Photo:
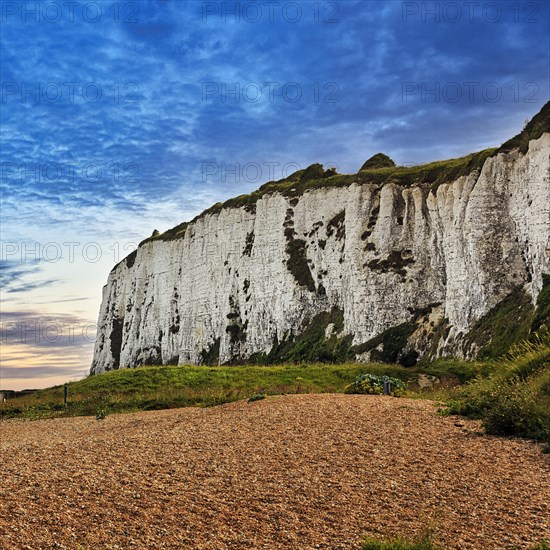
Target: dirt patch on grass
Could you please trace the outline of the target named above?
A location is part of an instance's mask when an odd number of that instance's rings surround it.
[[[437,528],[435,541],[449,548],[527,548],[530,544],[550,536],[550,465],[538,446],[521,440],[481,436],[477,422],[439,417],[432,402],[376,396],[340,395],[296,395],[269,398],[251,403],[239,402],[208,409],[193,408],[108,416],[103,422],[89,417],[34,421],[8,420],[0,424],[2,471],[0,487],[0,540],[3,548],[72,548],[357,548],[363,534],[385,538],[396,534],[412,536],[428,527]]]

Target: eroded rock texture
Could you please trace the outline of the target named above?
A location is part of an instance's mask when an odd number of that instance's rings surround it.
[[[180,239],[148,241],[112,270],[103,294],[92,373],[144,364],[224,363],[240,361],[260,352],[269,353],[275,345],[300,333],[321,312],[342,311],[344,325],[336,327],[341,337],[348,336],[351,354],[360,359],[370,358],[385,345],[373,339],[392,327],[401,326],[406,342],[398,357],[412,356],[412,361],[426,353],[473,356],[477,346],[465,343],[465,336],[480,318],[518,288],[528,294],[533,304],[542,286],[542,273],[550,273],[550,181],[549,168],[550,134],[546,133],[531,142],[525,155],[517,149],[488,158],[481,169],[435,188],[419,185],[405,188],[395,184],[352,184],[346,187],[312,189],[296,197],[275,193],[262,197],[254,207],[229,208],[197,218]],[[325,329],[330,338],[335,329],[333,323]]]

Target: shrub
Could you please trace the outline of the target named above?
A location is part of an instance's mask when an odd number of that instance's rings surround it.
[[[523,382],[517,376],[497,387],[491,407],[487,409],[483,417],[483,423],[487,432],[497,435],[527,435],[532,438],[544,441],[550,441],[550,409],[549,405],[550,395],[550,368],[543,372],[530,378],[528,382]],[[546,405],[540,401],[541,397],[546,400]]]
[[[487,379],[479,378],[469,383],[459,392],[457,400],[450,404],[450,412],[480,419],[488,433],[496,435],[512,435],[525,437],[550,443],[550,332],[545,331],[535,337],[533,341],[526,341],[513,347],[510,352],[495,362],[494,371]]]
[[[109,412],[107,408],[105,407],[101,407],[97,409],[96,414],[96,420],[103,420],[108,416]]]
[[[401,380],[397,378],[377,375],[367,373],[358,376],[352,383],[345,388],[345,393],[354,394],[377,394],[379,395],[384,393],[384,380],[390,383],[390,396],[399,397],[403,395],[406,389],[406,384]]]
[[[262,400],[266,398],[266,395],[264,394],[255,394],[248,398],[248,402],[256,402],[254,401]]]
[[[370,169],[394,167],[396,166],[395,162],[391,158],[386,155],[382,153],[378,153],[368,159],[362,166],[360,170],[366,170]]]

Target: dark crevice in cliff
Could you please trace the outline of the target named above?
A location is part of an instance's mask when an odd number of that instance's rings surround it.
[[[255,234],[254,236],[254,231],[247,233],[246,238],[244,251],[243,249],[243,256],[247,256],[250,257],[251,255],[254,242]]]
[[[394,250],[383,260],[376,259],[369,261],[364,265],[373,271],[378,271],[382,273],[393,272],[405,277],[407,273],[407,267],[415,262],[412,256],[412,250]]]
[[[121,319],[117,318],[113,318],[112,322],[110,338],[110,346],[111,354],[113,358],[113,368],[118,369],[120,365],[120,359],[122,344],[122,339],[124,322],[124,318]]]
[[[342,210],[329,221],[327,225],[326,231],[327,237],[335,236],[338,241],[345,239],[345,210]]]
[[[207,348],[203,349],[200,354],[200,364],[204,365],[213,366],[219,364],[220,346],[221,340],[220,338],[216,338],[212,344]]]
[[[230,309],[226,316],[228,323],[225,329],[225,331],[229,338],[231,362],[237,362],[244,359],[243,348],[243,344],[246,344],[247,337],[248,319],[243,322],[241,308],[239,302],[239,297],[238,288],[233,288],[234,295],[229,297],[229,303]]]
[[[135,260],[137,256],[137,250],[133,250],[125,259],[126,263],[126,265],[128,268],[132,268],[135,262]]]
[[[137,360],[135,362],[136,365],[149,366],[162,364],[162,349],[160,345],[154,345],[142,348],[139,352]]]
[[[283,224],[285,229],[284,233],[287,241],[286,250],[288,257],[286,262],[287,268],[299,285],[306,288],[311,292],[315,292],[316,288],[315,283],[308,264],[307,253],[307,244],[305,240],[295,238],[296,233],[294,229],[293,209],[287,209],[285,220]]]

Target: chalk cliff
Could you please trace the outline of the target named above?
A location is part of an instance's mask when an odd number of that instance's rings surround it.
[[[412,365],[419,357],[449,354],[472,357],[491,341],[491,334],[476,339],[471,332],[504,303],[516,308],[518,318],[531,312],[543,285],[543,273],[550,273],[550,139],[547,104],[525,130],[499,149],[421,167],[399,168],[386,163],[365,167],[356,175],[342,176],[315,165],[280,182],[270,182],[255,193],[214,207],[187,224],[146,240],[130,256],[114,267],[104,288],[92,372],[150,364],[221,363],[229,362],[343,358],[384,359]],[[318,356],[312,355],[311,346],[319,348]]]

